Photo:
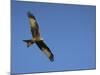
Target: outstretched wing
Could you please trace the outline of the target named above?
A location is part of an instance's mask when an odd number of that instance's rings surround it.
[[[37,41],[36,43],[41,50],[47,55],[45,56],[49,56],[47,57],[51,60],[49,61],[54,61],[54,56],[50,50],[47,46],[43,41],[44,40],[39,40],[41,41]]]
[[[35,17],[29,12],[28,11],[28,15],[30,24],[31,32],[33,37],[39,37],[40,35],[39,31],[39,27]]]

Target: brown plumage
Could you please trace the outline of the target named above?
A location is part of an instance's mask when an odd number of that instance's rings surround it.
[[[38,47],[39,47],[42,52],[44,52],[44,54],[51,60],[49,61],[54,61],[54,56],[50,49],[48,47],[44,42],[42,38],[41,40],[40,32],[39,31],[39,27],[35,17],[29,12],[28,11],[28,16],[30,25],[30,29],[32,34],[32,39],[30,40],[22,40],[27,43],[27,47],[28,47],[34,43],[36,43]]]

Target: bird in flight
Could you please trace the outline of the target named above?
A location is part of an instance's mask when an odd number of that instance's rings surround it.
[[[32,39],[28,40],[22,40],[27,43],[27,47],[30,47],[32,44],[36,43],[38,47],[39,47],[42,52],[44,52],[44,54],[48,57],[50,61],[54,61],[54,55],[53,54],[46,44],[45,44],[43,39],[41,38],[39,30],[39,26],[37,22],[35,17],[29,12],[27,13],[28,15],[30,25],[30,29],[32,34]]]

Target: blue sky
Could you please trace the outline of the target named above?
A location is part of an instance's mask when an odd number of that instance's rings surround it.
[[[19,2],[13,1],[12,4],[12,15],[11,13],[12,23],[11,25],[12,29],[12,45],[11,49],[12,53],[11,67],[12,73],[33,73],[38,72],[57,71],[61,71],[65,70],[67,71],[71,70],[86,69],[95,69],[95,64],[96,66],[95,59],[95,53],[96,48],[95,44],[96,36],[96,7],[94,6],[83,6],[79,5],[61,4],[52,4],[48,3],[24,2]],[[36,18],[40,28],[40,32],[45,42],[51,50],[53,52],[55,59],[54,57],[54,62],[50,62],[48,59],[35,44],[28,48],[27,48],[26,44],[21,40],[31,39],[32,37],[29,26],[29,21],[27,16],[27,12],[29,11],[32,12]]]

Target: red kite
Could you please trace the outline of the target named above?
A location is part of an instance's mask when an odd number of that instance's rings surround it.
[[[39,30],[39,26],[37,22],[35,17],[29,12],[28,11],[28,16],[30,24],[30,28],[32,35],[32,39],[28,40],[22,40],[27,43],[27,47],[31,46],[33,43],[36,43],[38,47],[39,47],[41,51],[45,53],[45,55],[51,60],[49,61],[54,61],[54,56],[46,44],[45,45],[43,38],[42,40],[40,34]]]

